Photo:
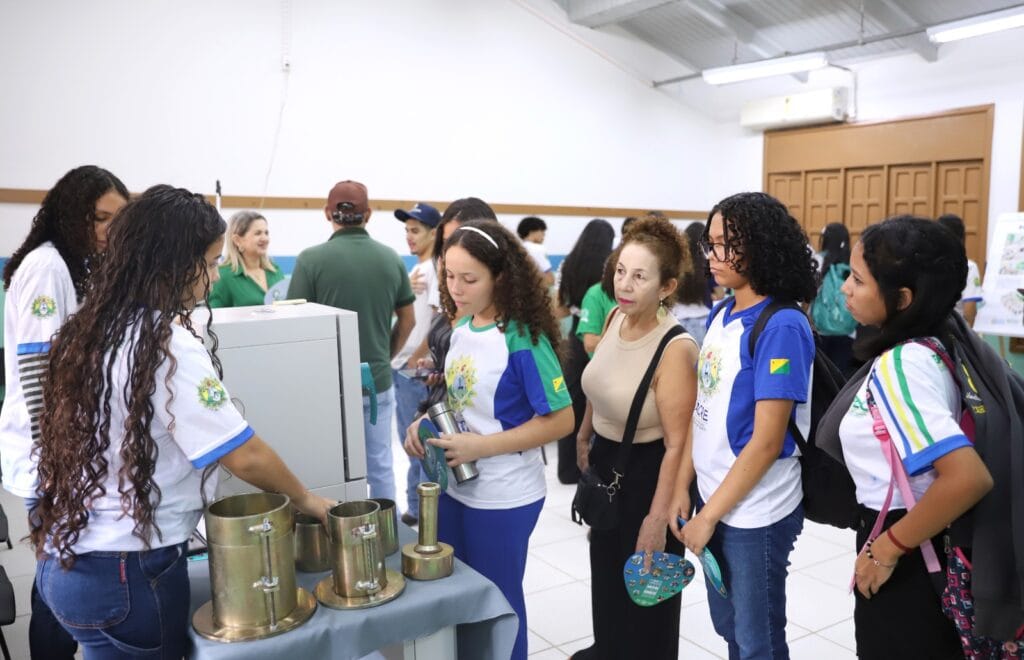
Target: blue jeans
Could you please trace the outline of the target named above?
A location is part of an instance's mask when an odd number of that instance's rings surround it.
[[[377,423],[371,426],[369,397],[363,396],[364,433],[367,467],[367,479],[371,497],[395,500],[396,488],[393,470],[392,435],[392,424],[395,406],[395,388],[391,388],[377,393]]]
[[[406,430],[418,415],[419,404],[427,398],[427,389],[423,381],[407,378],[392,369],[396,406],[395,411],[397,432],[399,444],[404,443]],[[418,459],[409,457],[410,464],[407,474],[407,512],[418,519],[419,505],[417,487],[420,483],[429,480]]]
[[[79,555],[70,570],[64,570],[57,559],[48,556],[37,563],[36,580],[40,597],[51,609],[59,622],[82,646],[86,660],[109,660],[133,658],[182,658],[189,648],[188,627],[190,598],[186,559],[186,543],[140,552],[93,552]]]
[[[716,632],[728,642],[730,660],[767,659],[789,659],[789,652],[785,637],[786,615],[785,585],[788,572],[789,556],[803,525],[803,509],[801,505],[783,519],[767,527],[748,529],[738,528],[719,522],[707,546],[718,560],[729,595],[725,600],[710,584],[706,584],[711,617]]]

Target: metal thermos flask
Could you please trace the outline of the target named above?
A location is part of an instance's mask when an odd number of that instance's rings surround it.
[[[453,413],[446,402],[442,401],[428,408],[427,413],[431,420],[442,434],[455,434],[461,432]],[[474,462],[467,462],[452,468],[456,481],[460,484],[477,478],[479,473]]]

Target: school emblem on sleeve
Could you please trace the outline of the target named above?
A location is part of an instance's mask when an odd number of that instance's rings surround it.
[[[788,375],[790,372],[790,360],[782,358],[772,358],[769,362],[769,373],[772,375]]]
[[[228,401],[225,389],[217,379],[211,377],[207,377],[200,382],[198,388],[198,395],[200,403],[209,410],[218,410]]]
[[[40,295],[33,300],[31,307],[31,313],[36,317],[42,319],[50,318],[56,314],[57,310],[57,304],[53,298],[45,295]]]
[[[463,355],[452,362],[450,367],[446,370],[445,379],[447,384],[448,398],[449,403],[455,412],[462,412],[470,405],[475,395],[475,388],[478,378],[472,356],[468,355]]]
[[[712,395],[717,391],[721,378],[720,374],[721,364],[721,357],[718,353],[716,347],[712,347],[702,351],[700,356],[698,374],[698,382],[700,390],[705,394]]]
[[[565,390],[564,376],[560,376],[552,379],[552,385],[554,393],[561,392]]]

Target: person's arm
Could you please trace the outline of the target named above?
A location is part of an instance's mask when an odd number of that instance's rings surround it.
[[[580,425],[576,440],[577,444],[577,464],[581,472],[586,471],[589,466],[589,452],[591,439],[594,433],[593,420],[593,409],[592,404],[588,398],[583,419]]]
[[[582,342],[587,353],[592,356],[596,350],[597,346],[601,339],[602,335],[590,333],[584,333],[582,336]]]
[[[415,324],[415,318],[414,305],[412,303],[396,308],[397,321],[392,329],[390,348],[390,354],[392,360],[394,358],[405,344]]]
[[[545,290],[549,289],[554,286],[555,280],[554,274],[550,269],[546,272],[542,273],[542,280]]]
[[[693,435],[692,424],[687,433],[679,469],[677,473],[669,515],[669,527],[672,534],[682,541],[681,527],[679,525],[678,518],[689,519],[692,506],[690,491],[691,486],[696,476],[693,462],[692,451]]]
[[[855,577],[858,590],[868,599],[890,578],[903,552],[890,540],[890,533],[905,547],[913,549],[937,534],[978,502],[993,486],[992,477],[973,447],[961,447],[934,460],[933,466],[937,474],[936,479],[907,514],[872,542],[871,551],[879,564],[875,564],[864,552],[858,556],[855,565]]]
[[[649,556],[653,551],[663,551],[665,547],[665,531],[672,513],[673,496],[696,399],[697,383],[694,365],[697,359],[697,349],[694,343],[686,339],[673,342],[666,348],[659,366],[654,387],[659,418],[664,432],[665,453],[662,460],[654,496],[647,515],[641,525],[636,544],[636,551],[642,551]]]
[[[327,511],[336,503],[310,492],[281,460],[278,454],[258,436],[254,435],[241,445],[220,458],[220,463],[234,475],[264,491],[286,494],[291,500],[293,505],[303,513],[314,516],[326,524]]]
[[[430,440],[430,443],[445,449],[449,467],[453,467],[468,462],[491,456],[524,451],[541,446],[565,436],[571,432],[574,426],[574,416],[572,407],[568,406],[545,415],[539,415],[512,429],[484,436],[474,433],[461,433]]]
[[[424,338],[410,356],[406,364],[406,368],[419,368],[421,359],[427,358],[429,354],[429,348],[426,336]]]

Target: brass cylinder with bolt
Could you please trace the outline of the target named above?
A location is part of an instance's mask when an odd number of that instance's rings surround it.
[[[409,578],[417,580],[433,580],[443,578],[452,574],[454,565],[454,552],[452,546],[437,540],[438,499],[440,494],[440,485],[430,482],[420,483],[417,489],[420,500],[420,508],[418,542],[406,544],[402,549],[402,573]]]
[[[193,616],[193,626],[198,634],[212,640],[226,642],[260,639],[285,632],[308,620],[316,609],[316,603],[311,594],[296,585],[293,545],[293,520],[289,497],[273,493],[251,493],[226,497],[211,504],[205,512],[212,600],[199,608]]]

